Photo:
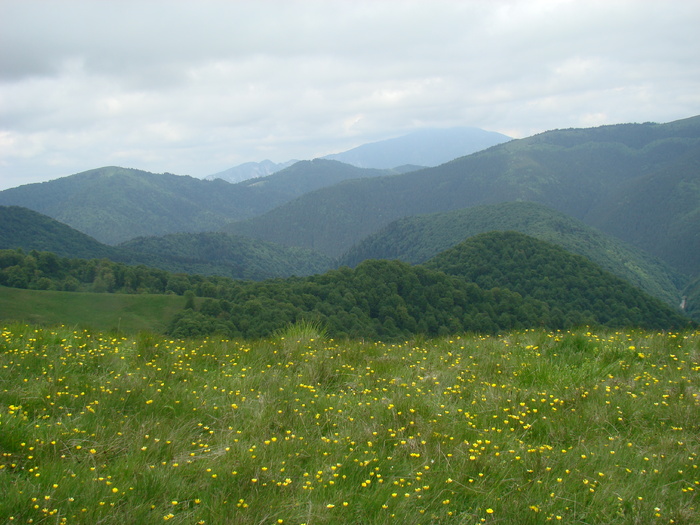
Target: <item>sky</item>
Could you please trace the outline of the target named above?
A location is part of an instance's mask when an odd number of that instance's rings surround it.
[[[161,1],[137,0],[0,0],[0,189],[49,180],[95,168],[111,165],[204,177],[248,161],[310,159],[425,128],[471,126],[520,138],[551,129],[634,122],[668,122],[700,114],[700,0],[529,0],[509,1],[407,0]]]

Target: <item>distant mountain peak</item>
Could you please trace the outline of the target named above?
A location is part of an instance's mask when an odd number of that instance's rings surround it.
[[[231,183],[236,183],[255,178],[264,177],[282,170],[299,161],[291,160],[281,163],[275,163],[267,159],[260,162],[249,162],[241,164],[220,172],[205,177],[205,180],[212,180],[221,179]]]
[[[510,140],[511,138],[499,133],[472,127],[456,127],[452,128],[431,128],[421,129],[402,136],[362,145],[347,151],[326,156],[323,158],[341,161],[358,167],[388,169],[409,164],[429,167],[433,167]]]

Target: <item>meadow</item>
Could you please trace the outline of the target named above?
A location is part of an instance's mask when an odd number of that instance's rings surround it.
[[[5,287],[0,287],[0,323],[21,322],[42,325],[56,325],[63,324],[74,327],[90,328],[102,331],[120,331],[128,333],[137,333],[141,331],[163,332],[167,325],[167,321],[183,308],[185,300],[182,296],[161,294],[148,294],[65,292],[46,290],[33,290]]]
[[[700,522],[700,332],[588,331],[551,332],[528,330],[487,337],[467,335],[391,343],[330,339],[314,325],[295,325],[267,340],[169,339],[146,332],[129,336],[66,327],[50,328],[16,324],[4,326],[0,338],[0,519],[3,523],[100,524],[147,523],[220,524],[452,523],[695,524]]]

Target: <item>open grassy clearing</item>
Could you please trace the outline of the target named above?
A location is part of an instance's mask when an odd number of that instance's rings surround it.
[[[180,341],[147,334],[125,337],[69,328],[47,329],[11,324],[0,335],[0,521],[21,523],[274,523],[295,524],[368,523],[661,523],[694,524],[700,520],[697,497],[700,483],[700,333],[593,332],[515,332],[496,337],[465,336],[395,343],[328,340],[310,325],[295,328],[271,340],[233,341],[210,339]]]
[[[63,324],[76,327],[88,327],[103,331],[120,331],[130,333],[136,333],[140,331],[164,331],[167,321],[183,308],[185,301],[184,297],[173,295],[141,294],[117,294],[74,292],[63,292],[43,290],[30,290],[6,287],[0,287],[0,318],[2,322],[17,321],[43,325]]]

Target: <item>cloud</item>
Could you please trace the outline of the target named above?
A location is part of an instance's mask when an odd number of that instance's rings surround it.
[[[668,121],[697,114],[700,103],[700,51],[693,39],[700,17],[698,2],[596,1],[306,1],[62,1],[0,2],[0,105],[0,189],[110,164],[204,176],[249,160],[307,158],[348,149],[361,143],[399,135],[422,126],[470,125],[521,136],[554,128],[634,121]]]

